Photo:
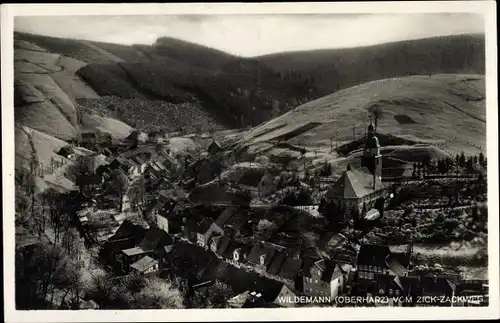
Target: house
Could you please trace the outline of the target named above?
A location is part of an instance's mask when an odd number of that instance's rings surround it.
[[[224,227],[229,220],[234,216],[239,209],[239,207],[237,206],[231,206],[224,209],[224,210],[216,220],[215,222],[219,227],[224,228]]]
[[[165,166],[172,167],[172,166],[177,167],[179,163],[177,161],[171,154],[169,149],[163,149],[158,152],[158,161],[159,161],[165,165]]]
[[[156,260],[148,256],[144,256],[144,257],[133,263],[130,267],[132,271],[140,274],[149,274],[157,272],[159,269],[159,262]]]
[[[356,287],[360,293],[372,292],[377,292],[375,285],[376,285],[377,275],[383,274],[392,276],[405,277],[408,275],[408,259],[405,257],[399,257],[391,252],[388,246],[380,245],[363,244],[360,249],[357,255],[355,267],[357,274],[355,278],[355,283]]]
[[[163,143],[165,139],[165,134],[162,132],[164,131],[152,131],[148,133],[148,136],[147,141],[151,143]]]
[[[447,296],[450,299],[454,297],[456,293],[456,283],[446,277],[438,276],[434,275],[432,276],[428,276],[420,277],[419,284],[419,291],[418,295],[423,296],[427,296],[436,297],[440,300],[433,303],[425,304],[418,304],[424,306],[452,306],[451,302],[440,301],[441,298],[445,299]]]
[[[171,234],[183,233],[185,231],[181,227],[186,226],[187,220],[190,214],[186,214],[186,210],[187,210],[193,206],[181,197],[177,198],[176,196],[171,195],[169,199],[156,201],[155,202],[160,204],[158,205],[153,209],[153,207],[151,211],[156,218],[157,226],[168,233]]]
[[[417,296],[419,281],[418,277],[401,277],[383,273],[375,274],[376,288],[369,292],[374,295],[383,296],[395,297],[402,296]]]
[[[169,173],[165,166],[164,166],[162,162],[158,161],[152,161],[145,166],[144,172],[148,174],[151,178],[156,179],[162,178],[168,176]]]
[[[335,297],[342,293],[345,282],[345,274],[339,264],[333,260],[321,259],[317,259],[305,258],[302,270],[302,280],[297,281],[298,285],[297,287],[305,294],[311,296],[325,297],[328,296]]]
[[[162,212],[170,207],[169,202],[161,200],[160,200],[156,198],[154,200],[150,201],[143,212],[143,216],[148,219],[156,219],[158,227],[168,233],[168,226],[164,228],[164,227],[161,221],[159,220],[160,212]]]
[[[100,252],[100,257],[107,263],[114,265],[117,259],[117,255],[121,253],[122,250],[134,247],[143,239],[147,231],[145,228],[132,222],[128,220],[124,220],[117,230],[103,245]]]
[[[357,278],[358,282],[375,281],[375,274],[380,273],[389,274],[390,269],[386,261],[391,253],[389,247],[384,245],[380,245],[362,244],[357,255],[356,262]]]
[[[285,259],[282,265],[278,274],[276,275],[278,276],[285,281],[285,283],[289,284],[290,285],[294,285],[295,282],[300,273],[300,272],[302,265],[302,260],[297,257],[292,256],[288,255]]]
[[[222,253],[222,258],[226,260],[229,263],[239,268],[243,262],[244,264],[247,260],[251,247],[241,242],[234,240],[230,240],[230,241],[226,248],[222,251],[217,251]]]
[[[150,178],[148,181],[147,186],[147,190],[149,191],[156,192],[166,190],[170,190],[176,188],[176,185],[166,178],[164,177],[160,177],[162,178]]]
[[[223,235],[224,231],[213,221],[199,214],[194,214],[188,218],[184,230],[184,234],[187,239],[198,244],[199,246],[204,247],[208,247],[208,243],[210,238],[214,235]]]
[[[109,164],[109,168],[112,170],[116,170],[119,169],[123,170],[125,174],[129,175],[129,172],[132,166],[132,165],[129,160],[126,159],[122,157],[117,157],[113,159],[113,161]]]
[[[164,231],[157,228],[151,227],[147,232],[141,242],[135,247],[122,250],[120,260],[122,271],[126,273],[130,271],[131,265],[145,256],[149,256],[160,260],[160,268],[167,263],[166,256],[171,250],[173,243],[172,237]]]
[[[84,176],[77,176],[75,185],[76,184],[79,188],[81,192],[89,196],[96,193],[96,192],[100,190],[103,180],[101,176],[97,175],[86,175]]]
[[[134,156],[129,159],[129,162],[131,166],[129,170],[129,175],[133,177],[137,177],[143,174],[145,171],[148,165],[149,164],[145,161],[139,156]]]
[[[282,257],[283,253],[286,249],[284,247],[269,243],[270,242],[260,242],[255,244],[254,244],[249,254],[247,259],[249,264],[254,265],[256,272],[266,272],[268,268],[272,264],[274,256],[278,256],[278,253],[281,253],[280,258]]]
[[[214,155],[222,151],[222,147],[220,143],[218,141],[214,139],[210,144],[208,147],[207,151],[210,155]]]
[[[215,253],[218,257],[222,258],[226,249],[228,248],[231,242],[231,239],[225,236],[215,236],[210,239],[210,247],[211,251]],[[239,261],[239,257],[237,257],[238,259]]]
[[[148,139],[148,135],[142,131],[134,130],[125,138],[125,140],[134,144],[145,143]]]
[[[97,144],[99,140],[98,135],[94,132],[82,132],[79,137],[79,143],[82,144],[89,144],[94,145],[92,144]]]
[[[99,137],[100,137],[99,140],[100,142],[106,145],[111,145],[112,143],[112,137],[111,133],[106,132],[102,132]]]
[[[69,158],[68,159],[72,158],[75,154],[73,147],[69,146],[64,146],[56,153],[59,155],[65,158]]]
[[[283,285],[279,293],[276,297],[273,303],[281,307],[295,307],[296,302],[295,304],[294,300],[296,296],[296,293],[290,289],[287,285],[283,284]]]

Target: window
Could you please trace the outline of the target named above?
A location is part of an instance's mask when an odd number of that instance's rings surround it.
[[[389,296],[392,296],[393,294],[393,289],[389,289]]]

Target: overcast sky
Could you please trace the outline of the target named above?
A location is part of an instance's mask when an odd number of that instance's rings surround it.
[[[205,45],[241,56],[253,56],[286,51],[363,46],[395,41],[447,35],[484,32],[484,21],[481,15],[459,13],[447,14],[339,14],[309,15],[172,15],[150,16],[48,16],[15,17],[15,31],[20,31],[57,37],[62,37],[128,44],[152,44],[158,37],[167,36]]]

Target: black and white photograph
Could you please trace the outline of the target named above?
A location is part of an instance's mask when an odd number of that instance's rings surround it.
[[[5,284],[12,318],[29,313],[30,320],[60,320],[105,321],[105,312],[136,320],[182,320],[183,313],[191,313],[190,320],[207,320],[221,313],[236,320],[259,320],[278,312],[273,320],[339,316],[352,311],[373,311],[372,319],[393,310],[421,315],[437,310],[474,315],[498,315],[498,157],[495,3],[450,1],[438,7],[435,2],[334,4],[327,10],[308,10],[314,4],[266,4],[202,4],[126,5],[31,5],[2,7],[2,95],[10,94],[2,103],[4,234]],[[154,318],[123,310],[159,310]]]

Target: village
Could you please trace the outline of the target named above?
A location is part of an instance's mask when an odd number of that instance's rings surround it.
[[[413,165],[413,169],[397,169],[391,178],[388,168],[383,169],[381,147],[374,125],[369,123],[359,164],[347,166],[339,178],[330,177],[331,166],[325,164],[314,174],[293,174],[278,184],[295,193],[270,203],[254,203],[256,193],[221,176],[231,157],[221,143],[212,136],[205,136],[206,150],[196,153],[183,151],[176,153],[166,146],[169,136],[165,131],[134,132],[121,143],[104,134],[84,133],[75,144],[98,153],[88,156],[76,156],[70,145],[57,153],[65,158],[74,159],[73,175],[77,188],[61,197],[70,205],[67,210],[85,241],[86,248],[97,250],[96,261],[117,279],[133,275],[154,276],[173,281],[184,281],[186,298],[204,298],[214,284],[225,284],[226,292],[218,302],[223,307],[354,306],[333,301],[338,297],[357,296],[392,296],[411,297],[412,302],[391,304],[395,306],[415,306],[417,299],[422,296],[449,297],[479,295],[486,297],[484,301],[439,302],[428,306],[484,306],[488,292],[488,281],[468,278],[437,263],[427,263],[415,259],[413,249],[415,225],[397,219],[390,222],[391,215],[403,209],[405,217],[418,210],[409,211],[403,205],[414,196],[408,196],[408,187],[422,187],[430,182],[451,179],[452,183],[464,183],[462,188],[485,187],[484,156],[456,161],[463,165],[464,172],[454,171],[446,175],[446,162],[455,162],[427,160]],[[404,227],[407,232],[404,250],[392,250],[387,242],[369,239],[370,234],[384,226]],[[329,301],[322,304],[300,304],[284,301],[298,296],[327,297]],[[452,209],[470,205],[460,201],[459,192],[452,190],[444,207]],[[279,188],[258,187],[257,196],[273,193]],[[384,304],[356,304],[356,306],[388,306]],[[479,197],[473,207],[477,209],[482,202]],[[261,187],[267,176],[256,181]],[[432,194],[424,194],[426,199],[432,198]]]

